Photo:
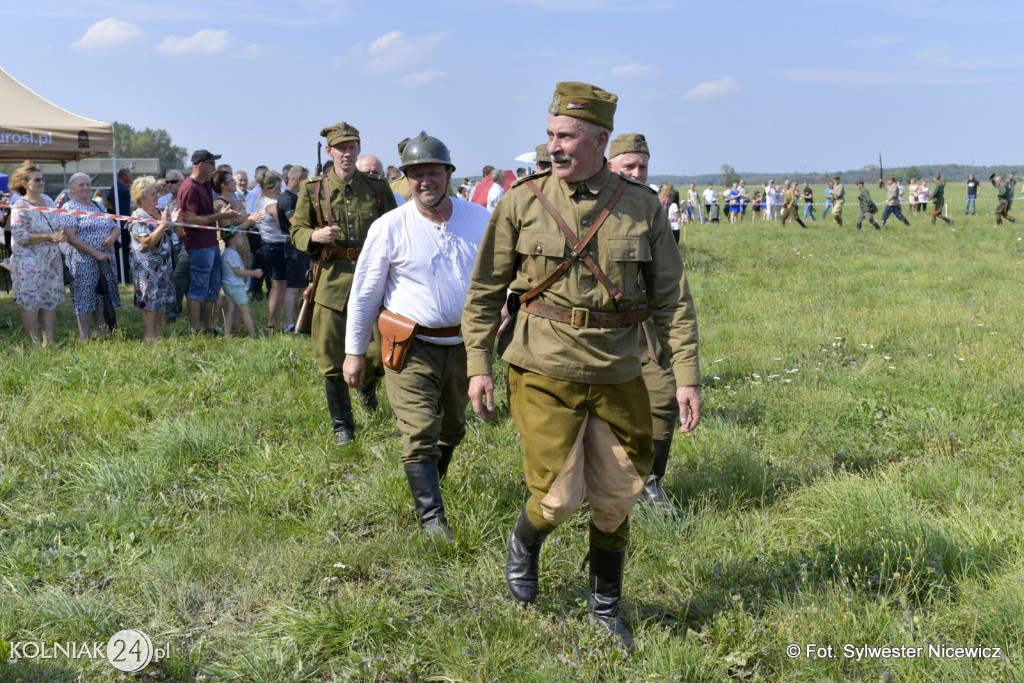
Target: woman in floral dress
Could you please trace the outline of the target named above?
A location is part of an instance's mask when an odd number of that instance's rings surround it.
[[[73,249],[69,250],[69,267],[74,278],[70,286],[72,301],[78,321],[80,339],[85,340],[89,339],[93,322],[96,327],[97,337],[104,338],[107,332],[102,297],[95,292],[100,276],[106,279],[110,296],[115,307],[120,306],[118,283],[114,267],[114,250],[120,231],[116,222],[111,219],[63,215],[60,222]],[[91,201],[92,188],[89,176],[83,173],[75,173],[69,180],[68,187],[70,198],[62,208],[70,210],[88,212],[106,212]]]
[[[42,347],[48,347],[55,343],[56,306],[64,300],[63,266],[59,244],[65,242],[65,236],[52,214],[17,209],[35,207],[54,207],[53,201],[44,195],[45,183],[42,171],[30,161],[25,161],[10,177],[10,187],[22,196],[13,205],[10,225],[12,236],[12,251],[13,299],[22,309],[21,317],[23,326],[30,339],[38,341],[42,321]]]
[[[134,299],[135,305],[141,309],[145,328],[144,341],[152,343],[159,339],[164,306],[174,298],[174,288],[171,255],[171,244],[168,232],[169,222],[151,223],[142,221],[160,220],[162,212],[157,208],[158,196],[155,179],[151,176],[135,178],[130,188],[131,198],[138,208],[132,213],[132,218],[139,219],[128,222],[127,228],[131,236],[130,261],[135,292]]]

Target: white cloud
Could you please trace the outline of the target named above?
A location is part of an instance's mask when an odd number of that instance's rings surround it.
[[[72,43],[72,47],[82,50],[92,50],[112,47],[126,43],[139,38],[143,35],[143,31],[138,25],[110,18],[95,23],[90,26],[82,37]]]
[[[402,83],[406,85],[421,85],[440,80],[447,79],[447,73],[437,70],[429,70],[427,71],[417,72],[408,74],[401,79]]]
[[[684,95],[684,99],[691,100],[699,100],[717,98],[722,97],[738,89],[739,85],[731,76],[727,76],[720,79],[701,83],[687,91]]]
[[[655,77],[660,73],[660,69],[656,66],[633,63],[628,63],[613,67],[611,71],[612,75],[622,77],[648,78]]]
[[[221,53],[231,47],[233,41],[227,31],[221,30],[203,29],[188,37],[169,36],[157,47],[161,53],[172,55],[202,55],[206,56]]]
[[[436,48],[444,38],[444,33],[439,33],[421,36],[405,36],[399,31],[392,31],[377,38],[370,45],[367,51],[369,61],[366,67],[375,72],[392,72],[407,69],[410,64],[430,62],[434,60]]]

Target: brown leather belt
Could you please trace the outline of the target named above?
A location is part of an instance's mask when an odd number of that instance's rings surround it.
[[[416,330],[415,334],[431,337],[440,338],[461,337],[461,326],[452,326],[440,328],[428,328],[417,324]]]
[[[576,307],[568,308],[533,300],[522,305],[521,309],[533,315],[554,321],[568,324],[575,328],[613,328],[622,327],[642,322],[648,319],[650,314],[649,310],[645,308],[614,312],[593,311],[589,309]]]
[[[320,256],[319,260],[323,263],[339,259],[344,259],[355,260],[360,254],[363,248],[349,248],[345,249],[331,248],[325,248],[321,250]]]

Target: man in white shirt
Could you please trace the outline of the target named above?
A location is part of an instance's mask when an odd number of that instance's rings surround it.
[[[715,202],[717,198],[717,193],[714,189],[712,183],[708,183],[707,188],[702,192],[705,208],[705,217],[710,217],[711,207]]]
[[[454,450],[465,436],[465,409],[469,399],[465,349],[459,326],[476,254],[490,215],[484,207],[448,196],[453,167],[448,148],[438,139],[422,133],[403,149],[401,168],[409,182],[413,200],[379,218],[371,225],[358,262],[349,299],[345,343],[344,380],[351,386],[362,387],[372,329],[381,307],[419,325],[403,369],[385,373],[385,385],[403,437],[402,461],[422,529],[431,537],[454,539],[447,522],[439,484],[446,472]]]
[[[505,179],[505,172],[500,169],[496,169],[491,173],[492,183],[487,195],[487,203],[486,207],[488,212],[492,213],[505,192],[503,185]]]

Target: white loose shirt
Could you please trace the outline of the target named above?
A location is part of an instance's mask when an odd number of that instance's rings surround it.
[[[409,202],[381,216],[371,225],[358,260],[348,304],[345,348],[346,354],[361,355],[366,353],[381,306],[397,314],[413,320],[425,327],[436,328],[459,326],[476,255],[490,214],[483,206],[452,197],[453,213],[443,228],[421,215],[415,202]],[[443,345],[463,343],[461,337],[439,338],[417,335],[421,339]]]

